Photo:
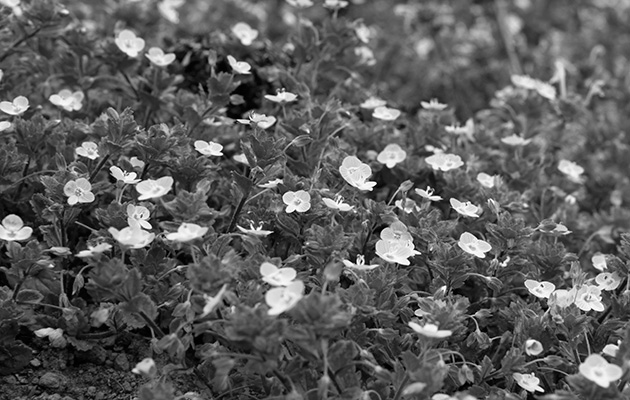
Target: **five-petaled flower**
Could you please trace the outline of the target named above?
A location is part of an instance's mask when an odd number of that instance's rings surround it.
[[[605,308],[602,302],[601,291],[599,287],[591,285],[583,285],[578,291],[574,303],[577,307],[584,311],[588,311],[593,310],[600,312],[604,311]]]
[[[136,189],[139,194],[138,200],[145,200],[153,198],[157,198],[161,197],[170,191],[172,187],[174,181],[172,177],[167,176],[154,180],[149,179],[142,181],[135,186]]]
[[[49,98],[49,100],[52,104],[65,110],[71,112],[80,110],[83,106],[82,102],[84,98],[84,93],[80,90],[72,92],[71,90],[67,89],[62,89],[59,93],[51,95]]]
[[[495,185],[495,177],[490,175],[483,172],[482,172],[478,174],[476,178],[479,183],[483,186],[487,188],[493,188]]]
[[[558,166],[558,170],[565,174],[568,178],[574,182],[579,183],[583,181],[581,176],[584,172],[584,168],[573,162],[568,160],[563,159],[559,162]]]
[[[159,67],[165,67],[169,65],[176,60],[176,56],[174,53],[165,53],[161,48],[157,47],[151,47],[145,56],[150,62]]]
[[[393,108],[389,108],[384,106],[379,106],[374,109],[372,115],[374,118],[386,121],[392,121],[396,119],[401,115],[401,111]]]
[[[255,228],[253,222],[250,222],[250,229],[247,229],[242,227],[238,225],[236,226],[238,230],[245,234],[250,234],[248,235],[256,236],[265,237],[274,232],[270,230],[266,230],[262,229],[263,227],[263,222],[260,222],[258,226],[256,227]]]
[[[607,269],[606,255],[598,252],[594,254],[591,258],[591,262],[592,262],[594,268],[600,271],[603,271]]]
[[[617,365],[608,363],[603,357],[597,354],[590,354],[579,367],[579,373],[602,388],[608,388],[611,383],[620,379],[623,374],[622,368]]]
[[[4,101],[0,102],[0,110],[7,114],[15,116],[19,115],[25,112],[29,107],[29,101],[26,97],[22,96],[16,96],[12,102]]]
[[[414,190],[418,195],[430,201],[440,201],[444,198],[438,195],[434,195],[434,189],[429,186],[427,186],[427,188],[423,190],[418,188]]]
[[[385,240],[381,239],[376,242],[375,246],[376,254],[385,261],[408,266],[411,262],[407,258],[420,254],[418,251],[414,250],[413,242],[403,240],[393,241]]]
[[[12,124],[8,121],[0,121],[0,132],[7,130],[12,127]]]
[[[512,134],[512,135],[502,138],[501,141],[503,143],[512,146],[524,146],[530,143],[532,139],[524,139],[516,134]]]
[[[560,289],[553,291],[549,297],[548,304],[555,307],[562,308],[566,308],[573,304],[574,304],[577,292],[575,288],[568,290],[564,289]]]
[[[435,111],[441,111],[448,107],[448,105],[446,104],[440,103],[437,99],[433,98],[429,102],[421,101],[421,107],[426,110]]]
[[[22,219],[18,215],[12,214],[8,214],[2,221],[2,225],[0,225],[0,240],[11,241],[20,241],[28,239],[31,235],[33,231],[31,227],[25,227]]]
[[[313,4],[312,0],[286,0],[290,5],[299,8],[306,8],[314,5]]]
[[[610,291],[617,289],[620,284],[622,280],[620,275],[616,272],[610,273],[606,272],[602,272],[596,276],[595,280],[601,290]]]
[[[273,102],[280,103],[282,104],[292,102],[296,100],[298,96],[295,94],[287,91],[283,89],[279,90],[278,90],[276,95],[268,95],[270,94],[263,96],[268,100],[269,100]]]
[[[397,164],[405,160],[407,155],[406,151],[401,148],[400,145],[393,143],[394,144],[389,144],[379,153],[377,157],[377,161],[391,169]]]
[[[202,227],[196,224],[192,223],[182,223],[178,228],[177,232],[170,233],[166,233],[165,237],[168,240],[179,242],[188,242],[202,237],[206,234],[209,229],[208,227]]]
[[[355,156],[348,156],[344,158],[339,169],[341,175],[349,184],[361,190],[371,191],[377,182],[367,181],[367,179],[372,173],[371,168],[366,164],[362,162]]]
[[[525,343],[525,353],[531,356],[535,356],[538,355],[542,353],[544,349],[540,341],[533,339],[527,339]]]
[[[155,361],[151,358],[145,358],[135,365],[131,372],[135,374],[141,375],[146,378],[154,378],[157,374],[157,367]]]
[[[117,181],[121,181],[125,184],[135,184],[141,181],[137,177],[137,173],[133,172],[127,172],[116,166],[113,166],[109,169],[111,174]]]
[[[234,73],[239,74],[251,74],[251,66],[249,63],[242,61],[237,61],[233,56],[229,55],[227,57],[229,65],[230,65]]]
[[[123,246],[135,249],[139,249],[145,247],[151,243],[155,237],[155,234],[142,229],[137,225],[125,227],[121,230],[111,227],[108,230],[112,237]]]
[[[331,9],[340,9],[345,7],[349,4],[348,1],[344,0],[325,0],[323,7]]]
[[[322,200],[327,207],[344,212],[346,212],[351,210],[355,207],[349,205],[349,204],[343,202],[343,197],[339,196],[336,196],[335,200],[334,200],[327,198],[322,198]]]
[[[47,337],[54,348],[55,347],[62,348],[66,346],[66,340],[63,335],[64,331],[60,328],[42,328],[35,331],[34,332],[36,336],[41,337]]]
[[[440,330],[436,324],[428,323],[423,324],[425,325],[420,325],[412,321],[408,322],[408,326],[412,328],[415,332],[420,334],[426,337],[433,338],[442,339],[448,337],[452,335],[452,330]]]
[[[460,238],[457,244],[463,250],[468,253],[480,258],[485,258],[485,254],[492,249],[490,244],[482,240],[478,239],[472,234],[468,232],[465,232],[460,235]]]
[[[75,149],[75,153],[79,156],[87,158],[94,160],[99,157],[98,150],[98,146],[96,143],[87,141],[89,142],[83,142],[81,146]]]
[[[145,229],[152,229],[152,225],[148,221],[150,217],[150,211],[146,207],[142,206],[134,206],[133,204],[129,204],[126,209],[127,214],[128,218],[127,221],[130,227],[134,227],[135,224]]]
[[[259,32],[251,27],[251,26],[244,22],[239,22],[233,26],[231,30],[234,35],[240,41],[242,45],[246,46],[250,46],[253,42],[258,36]]]
[[[107,243],[100,243],[94,246],[88,244],[88,249],[84,250],[81,250],[78,254],[77,252],[76,257],[82,258],[93,257],[101,254],[106,251],[110,250],[113,246]]]
[[[85,178],[79,178],[76,180],[67,182],[64,187],[64,193],[68,198],[68,204],[73,205],[79,203],[90,203],[95,200],[95,196],[91,191],[92,187],[89,181]]]
[[[291,213],[295,211],[302,213],[308,211],[311,207],[310,201],[311,197],[309,193],[303,190],[299,190],[295,192],[291,191],[286,192],[282,197],[284,203],[287,205],[286,209],[286,213]]]
[[[428,157],[424,161],[431,166],[434,170],[438,170],[446,172],[455,169],[465,165],[460,156],[452,154],[439,153]]]
[[[135,33],[129,30],[123,30],[115,37],[115,43],[119,49],[130,57],[134,58],[138,55],[140,51],[144,48],[145,42],[143,39],[136,36]]]
[[[278,315],[293,308],[303,297],[304,287],[304,282],[297,280],[284,287],[276,287],[269,290],[265,295],[266,304],[270,307],[268,314],[273,316]]]
[[[472,118],[469,118],[464,126],[455,125],[447,126],[445,128],[446,132],[451,133],[458,136],[466,137],[470,141],[474,141],[474,122]]]
[[[262,280],[267,283],[273,286],[281,286],[285,287],[290,285],[293,282],[297,275],[296,269],[290,267],[280,268],[269,262],[263,262],[260,267],[260,272],[262,276]]]
[[[386,101],[376,97],[372,96],[373,97],[370,97],[360,104],[360,107],[366,109],[374,109],[378,107],[382,107],[386,105],[387,103]]]
[[[533,373],[525,374],[517,373],[513,373],[513,377],[518,385],[522,388],[529,392],[533,393],[537,391],[544,392],[544,389],[540,385],[540,380]]]
[[[471,202],[467,201],[462,202],[452,197],[449,201],[453,209],[459,214],[469,217],[474,218],[478,218],[480,214],[480,208],[472,204]]]
[[[356,262],[354,263],[346,259],[342,260],[343,263],[346,267],[363,271],[371,270],[376,268],[380,266],[379,264],[370,264],[366,265],[365,262],[365,256],[361,254],[358,254],[356,258]]]
[[[556,287],[554,284],[546,281],[541,282],[529,279],[527,279],[524,283],[530,293],[537,297],[542,298],[548,298],[554,291]]]
[[[221,144],[216,143],[212,141],[208,142],[202,140],[198,140],[194,142],[194,146],[197,151],[203,155],[210,156],[221,156],[223,155],[222,151],[223,147]]]
[[[267,129],[275,124],[277,120],[274,116],[267,116],[267,115],[254,112],[250,112],[248,119],[237,119],[236,121],[243,124],[256,126],[264,130]]]

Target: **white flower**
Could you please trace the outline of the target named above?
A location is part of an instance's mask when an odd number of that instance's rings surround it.
[[[198,140],[194,142],[194,146],[197,151],[203,155],[210,156],[221,156],[223,155],[222,151],[223,147],[221,144],[216,143],[212,141],[208,142],[202,140]]]
[[[91,190],[92,188],[90,183],[87,179],[83,178],[79,178],[78,180],[72,181],[67,182],[64,187],[64,193],[68,198],[68,204],[73,205],[79,203],[90,203],[94,201],[95,197]]]
[[[451,170],[456,169],[464,165],[464,163],[460,156],[451,154],[442,153],[438,153],[428,157],[424,161],[431,166],[435,170],[440,170],[445,172]]]
[[[177,10],[186,0],[162,0],[158,5],[158,9],[161,15],[170,22],[175,24],[179,23],[179,14]]]
[[[604,311],[605,308],[602,302],[601,291],[600,287],[589,285],[583,285],[578,291],[574,303],[577,307],[584,311],[588,311],[593,310],[600,312]]]
[[[151,47],[145,56],[150,62],[159,67],[165,67],[169,65],[176,60],[176,56],[174,53],[165,53],[161,48],[155,47]]]
[[[49,101],[56,106],[60,107],[70,112],[80,110],[82,107],[82,102],[84,98],[84,93],[80,90],[73,92],[68,89],[62,89],[59,93],[51,95],[49,98]]]
[[[232,27],[231,31],[244,46],[250,46],[253,42],[258,36],[259,32],[251,27],[245,22],[239,22]]]
[[[313,4],[312,0],[286,0],[289,5],[299,8],[306,8],[312,6],[314,3]]]
[[[135,33],[129,30],[123,30],[117,35],[115,39],[115,43],[119,49],[130,57],[136,57],[139,53],[143,49],[145,45],[145,41],[143,39],[136,36]]]
[[[35,335],[39,337],[47,337],[53,346],[54,347],[62,348],[66,346],[66,340],[63,335],[64,331],[60,328],[55,329],[51,328],[43,328],[38,330],[34,331]]]
[[[381,107],[386,105],[386,101],[383,100],[375,97],[370,97],[362,103],[360,105],[361,108],[368,109],[374,109],[378,107]]]
[[[501,139],[501,142],[508,145],[513,146],[524,146],[530,143],[532,139],[525,139],[515,134],[511,135]]]
[[[247,229],[237,225],[237,229],[243,233],[248,234],[254,236],[258,236],[265,237],[274,232],[270,230],[263,230],[263,224],[261,221],[258,226],[259,227],[254,227],[253,222],[250,222],[250,229]]]
[[[111,166],[110,171],[111,175],[119,181],[123,182],[125,184],[135,184],[141,181],[140,179],[136,179],[137,175],[135,172],[127,172],[116,166]]]
[[[16,116],[21,114],[25,112],[29,107],[29,102],[27,98],[23,96],[17,96],[12,102],[4,101],[0,102],[0,110],[7,114]]]
[[[454,125],[445,127],[446,132],[454,134],[458,136],[465,136],[469,141],[474,141],[474,122],[472,118],[467,120],[466,124],[464,126]]]
[[[441,201],[443,197],[436,195],[434,195],[434,189],[428,186],[425,190],[421,189],[415,189],[415,192],[422,197],[431,201]]]
[[[277,268],[274,264],[267,262],[263,262],[260,267],[260,272],[262,276],[262,280],[267,283],[273,286],[283,286],[285,287],[290,285],[296,277],[297,273],[295,269],[289,267],[283,268]]]
[[[144,168],[145,164],[142,160],[140,160],[135,156],[133,157],[131,157],[129,161],[132,166],[132,167],[140,169]]]
[[[12,127],[12,124],[8,121],[0,121],[0,132],[7,130]]]
[[[148,221],[150,217],[150,211],[146,207],[142,206],[134,206],[133,204],[129,204],[126,210],[128,218],[127,221],[129,225],[133,228],[134,224],[145,229],[152,229],[152,225]]]
[[[170,191],[172,187],[174,181],[172,177],[163,177],[156,180],[152,180],[150,179],[142,181],[135,186],[136,190],[140,195],[137,200],[145,200],[153,198],[157,198],[161,197]]]
[[[335,200],[334,200],[327,198],[322,198],[322,200],[327,207],[344,212],[352,210],[354,207],[349,205],[349,204],[343,202],[343,198],[340,196],[336,196]]]
[[[561,308],[566,308],[573,304],[575,300],[576,296],[577,289],[573,288],[570,290],[560,289],[553,291],[549,297],[548,301],[549,305]]]
[[[485,254],[492,249],[490,244],[482,240],[477,239],[474,235],[468,232],[462,233],[458,242],[458,246],[463,250],[468,253],[480,258],[485,258]]]
[[[386,241],[394,242],[399,241],[413,242],[413,239],[411,235],[408,231],[408,227],[399,221],[394,221],[390,226],[383,229],[380,234],[380,238]]]
[[[224,295],[227,289],[227,284],[224,284],[220,290],[215,296],[211,296],[204,293],[203,296],[206,303],[199,318],[203,318],[210,314],[222,301]]]
[[[33,230],[29,227],[25,227],[22,219],[18,215],[12,214],[8,214],[2,221],[2,225],[0,225],[0,240],[11,241],[20,241],[28,239],[31,235]]]
[[[145,247],[151,243],[155,237],[155,234],[146,231],[139,228],[139,226],[128,226],[119,231],[118,229],[111,227],[108,230],[112,237],[122,245],[130,248],[137,249]]]
[[[342,260],[343,264],[347,267],[363,271],[371,270],[380,266],[379,264],[375,264],[367,265],[365,263],[365,259],[364,255],[359,254],[356,258],[356,263],[354,263],[348,260]]]
[[[167,240],[175,241],[180,242],[188,242],[202,237],[206,234],[209,229],[208,227],[202,227],[196,224],[192,223],[182,223],[178,228],[177,232],[171,233],[167,233],[165,236]]]
[[[527,339],[525,343],[525,353],[531,356],[536,356],[542,353],[544,349],[542,345],[538,340],[532,339]]]
[[[272,180],[262,184],[256,185],[259,187],[272,189],[277,187],[279,184],[283,184],[283,179],[281,179],[277,178],[277,179]]]
[[[401,148],[399,144],[389,144],[377,155],[377,161],[391,169],[397,164],[405,160],[407,155],[406,151]]]
[[[278,90],[276,95],[265,95],[264,97],[269,100],[277,103],[281,103],[282,104],[291,102],[296,101],[296,100],[298,96],[295,94],[287,91],[283,89],[279,90]]]
[[[75,153],[80,156],[94,160],[99,157],[98,150],[98,145],[93,142],[83,142],[81,146],[75,149]]]
[[[285,211],[287,213],[291,213],[295,211],[303,213],[309,210],[311,206],[310,202],[311,198],[310,194],[303,190],[299,190],[295,192],[291,191],[286,192],[282,197],[283,201],[287,206]]]
[[[534,90],[536,88],[536,84],[537,80],[526,75],[512,75],[511,77],[511,81],[515,86],[530,90]]]
[[[99,255],[106,251],[110,250],[112,247],[110,244],[106,243],[101,243],[94,246],[92,246],[88,244],[88,248],[87,250],[83,250],[76,254],[76,257],[83,258],[91,257],[97,255]]]
[[[480,214],[479,211],[480,211],[479,207],[475,206],[471,202],[467,201],[462,202],[452,197],[449,201],[453,209],[458,213],[464,216],[474,218],[478,218]]]
[[[380,106],[375,108],[372,114],[373,117],[381,120],[388,121],[392,121],[396,119],[401,115],[401,111],[393,108],[389,108],[384,106]]]
[[[157,368],[155,362],[152,358],[146,358],[141,361],[133,368],[131,372],[135,374],[141,375],[146,378],[154,378],[157,374]]]
[[[253,125],[258,127],[264,130],[267,129],[276,123],[276,118],[272,116],[268,116],[264,114],[260,114],[252,111],[249,115],[248,119],[237,119],[237,122],[248,125]]]
[[[228,54],[227,58],[230,65],[233,71],[237,74],[251,74],[251,66],[249,63],[242,61],[237,61],[233,56],[229,55]]]
[[[440,339],[448,337],[452,335],[452,330],[440,330],[437,325],[431,323],[427,323],[422,326],[412,321],[408,322],[408,326],[412,328],[415,332],[420,334],[426,337],[433,338],[440,338]]]
[[[403,199],[395,201],[394,205],[399,209],[400,209],[406,213],[411,213],[415,211],[419,211],[420,209],[414,200],[407,198],[406,198],[403,205]]]
[[[265,295],[266,304],[271,308],[267,311],[269,315],[278,315],[294,307],[303,297],[304,287],[304,282],[297,280],[299,281],[294,281],[286,287],[276,287],[269,290]]]
[[[369,27],[362,23],[360,23],[355,26],[355,33],[357,37],[361,42],[366,44],[369,43],[372,33]]]
[[[622,368],[614,364],[608,363],[604,358],[597,354],[591,354],[586,359],[579,367],[579,372],[586,378],[601,387],[608,388],[611,382],[614,382],[621,378],[623,374]]]
[[[491,176],[488,174],[482,172],[478,174],[476,178],[479,183],[483,186],[489,188],[493,188],[495,185],[494,176]]]
[[[344,8],[349,4],[348,1],[342,0],[325,0],[323,7],[331,9],[339,9]]]
[[[540,385],[540,380],[533,373],[527,374],[513,373],[513,377],[519,386],[529,392],[533,393],[537,391],[544,392],[544,389]]]
[[[524,283],[530,293],[540,298],[549,298],[552,293],[554,292],[555,288],[554,284],[546,281],[540,282],[534,280],[528,279]]]
[[[558,166],[558,170],[559,170],[563,173],[569,177],[569,179],[579,184],[582,180],[581,176],[584,172],[584,168],[573,162],[568,160],[563,159],[559,162]]]
[[[603,353],[610,356],[614,358],[615,357],[617,356],[619,349],[619,344],[620,342],[619,341],[617,345],[613,344],[608,344],[602,349],[602,353]]]
[[[344,158],[339,169],[341,175],[349,184],[361,190],[371,191],[377,182],[367,181],[367,179],[372,173],[371,168],[366,164],[362,162],[355,156],[348,156]]]
[[[421,101],[421,105],[425,110],[436,111],[441,111],[448,107],[448,105],[440,103],[436,98],[432,99],[428,102]]]
[[[610,273],[606,272],[602,272],[596,276],[595,280],[601,290],[610,291],[617,289],[619,286],[622,280],[617,272]]]
[[[381,239],[377,241],[375,246],[377,255],[384,260],[388,262],[409,266],[411,262],[407,259],[420,253],[415,251],[412,243],[405,241],[390,241]]]

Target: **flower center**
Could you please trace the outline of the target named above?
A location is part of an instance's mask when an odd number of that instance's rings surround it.
[[[83,189],[77,187],[74,192],[77,197],[82,197],[84,193]]]

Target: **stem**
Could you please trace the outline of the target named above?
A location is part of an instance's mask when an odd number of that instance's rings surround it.
[[[16,301],[17,304],[24,305],[38,306],[47,307],[63,311],[63,308],[58,306],[44,303],[40,303],[27,301]]]
[[[225,233],[229,233],[233,231],[235,227],[237,219],[245,204],[247,200],[249,193],[249,189],[242,197],[234,212],[232,216],[227,230]]]
[[[394,396],[393,400],[398,400],[401,398],[402,394],[403,388],[407,383],[409,381],[409,377],[407,373],[399,386],[396,391]]]
[[[512,36],[506,23],[507,19],[506,5],[504,0],[495,0],[495,4],[497,13],[497,23],[505,46],[512,72],[515,74],[522,75],[522,68],[515,49],[513,36]]]
[[[134,93],[136,100],[140,101],[140,98],[138,90],[135,87],[127,74],[122,70],[118,71],[120,72]]]
[[[11,45],[7,50],[7,51],[0,56],[0,62],[1,62],[11,54],[15,48],[24,42],[37,35],[45,26],[44,25],[37,28],[32,32],[28,34],[26,34]]]
[[[138,314],[140,315],[147,325],[151,328],[154,333],[157,332],[158,335],[160,339],[165,336],[165,334],[157,325],[144,311],[140,311]]]
[[[90,175],[89,179],[87,179],[91,182],[93,181],[96,176],[97,175],[108,160],[110,156],[110,154],[106,154],[97,165]]]
[[[56,170],[44,170],[40,171],[34,172],[17,180],[2,190],[1,189],[0,193],[3,193],[13,187],[30,178],[35,176],[44,174],[49,173],[54,173],[59,172]]]
[[[22,173],[22,178],[26,177],[27,175],[28,170],[30,166],[31,160],[31,156],[29,155],[28,157]],[[13,198],[15,202],[20,195],[23,188],[24,180],[21,180],[21,181],[15,194]]]

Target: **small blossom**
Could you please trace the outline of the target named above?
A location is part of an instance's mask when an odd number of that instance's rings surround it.
[[[242,61],[237,61],[233,56],[229,55],[228,54],[227,58],[230,65],[233,71],[237,74],[251,74],[251,66],[249,63]]]
[[[478,174],[476,178],[479,183],[483,186],[489,188],[493,188],[495,185],[494,176],[491,176],[488,174],[482,172]]]
[[[19,115],[25,112],[29,107],[29,102],[27,98],[23,96],[17,96],[12,102],[4,101],[0,102],[0,110],[7,114],[15,116]]]
[[[469,217],[474,218],[478,218],[480,214],[480,208],[472,204],[471,202],[467,201],[462,202],[454,198],[450,198],[449,202],[454,210],[459,214]]]
[[[256,29],[254,29],[245,22],[239,22],[233,26],[231,30],[234,35],[240,41],[242,45],[246,46],[250,46],[257,37],[258,37],[259,33]]]
[[[22,0],[0,0],[0,4],[10,8],[15,8],[19,6],[21,1]]]
[[[621,278],[617,272],[610,273],[606,272],[602,272],[596,276],[595,280],[601,290],[610,291],[617,289],[621,282]]]
[[[110,172],[113,177],[119,181],[123,182],[125,184],[135,184],[141,181],[140,179],[136,179],[138,173],[132,172],[127,172],[116,166],[110,167]]]
[[[174,181],[172,177],[163,177],[156,180],[152,180],[150,179],[142,181],[135,186],[136,189],[139,194],[138,200],[145,200],[153,198],[157,198],[161,197],[170,191],[172,187]]]
[[[0,240],[11,241],[20,241],[28,239],[32,234],[32,228],[24,226],[23,220],[18,215],[12,214],[8,214],[2,221],[2,225],[0,225]]]
[[[268,314],[273,316],[278,315],[293,308],[303,297],[304,287],[304,282],[297,280],[299,281],[294,281],[286,287],[278,287],[270,289],[265,295],[266,304],[270,307]]]
[[[356,258],[356,263],[354,263],[348,260],[342,260],[343,263],[346,267],[363,271],[371,270],[376,268],[380,266],[379,264],[374,264],[366,265],[365,263],[365,259],[364,255],[359,254]]]
[[[272,189],[277,187],[279,184],[283,184],[283,179],[278,179],[280,178],[276,179],[275,179],[262,184],[256,185],[259,187]]]
[[[138,55],[140,51],[144,48],[145,42],[143,39],[136,36],[135,33],[129,30],[123,30],[117,35],[115,39],[115,43],[119,49],[130,57],[134,58]]]
[[[545,82],[539,81],[536,85],[535,89],[537,93],[541,96],[550,100],[554,100],[556,97],[556,92],[557,94],[555,87],[550,84]]]
[[[472,118],[467,120],[466,124],[463,126],[446,126],[445,128],[446,132],[451,133],[458,136],[462,136],[466,137],[469,141],[474,141],[474,122]]]
[[[342,0],[325,0],[323,7],[336,10],[337,9],[339,9],[344,8],[348,6],[348,1]]]
[[[84,93],[80,90],[73,92],[68,89],[62,89],[59,93],[51,95],[48,100],[54,105],[64,109],[69,112],[76,111],[80,110],[83,106],[82,102],[84,98]]]
[[[606,256],[603,254],[598,252],[594,254],[591,258],[591,262],[592,262],[594,268],[600,271],[603,271],[607,269],[607,267]]]
[[[155,237],[155,234],[141,229],[137,226],[132,226],[126,227],[119,231],[118,229],[111,227],[108,230],[112,237],[122,245],[130,248],[137,249],[145,247],[151,243]]]
[[[408,241],[389,241],[381,239],[377,241],[375,247],[377,256],[388,262],[409,266],[411,262],[407,259],[420,253],[415,251],[411,242],[411,246]]]
[[[94,246],[88,245],[88,249],[87,250],[83,250],[76,254],[76,257],[83,258],[91,257],[102,254],[102,253],[111,249],[112,247],[110,244],[106,243],[101,243]]]
[[[142,160],[140,160],[135,156],[129,160],[132,166],[132,167],[140,169],[144,168],[145,164]]]
[[[95,197],[91,190],[92,188],[90,183],[87,179],[83,178],[79,178],[78,180],[72,181],[67,182],[64,187],[64,193],[68,198],[68,204],[73,205],[79,203],[90,203],[94,201]]]
[[[544,389],[540,385],[540,380],[533,373],[527,374],[513,373],[513,377],[518,385],[522,388],[529,392],[533,393],[537,391],[544,392]]]
[[[158,5],[158,10],[163,17],[172,23],[176,24],[179,23],[179,13],[177,9],[186,1],[184,0],[162,0]]]
[[[370,97],[362,103],[360,105],[361,108],[368,109],[374,109],[378,107],[381,107],[385,106],[387,102],[381,99],[374,97]]]
[[[565,174],[571,180],[579,184],[582,180],[581,176],[584,172],[584,168],[573,162],[568,160],[563,159],[559,162],[558,166],[558,170]]]
[[[222,151],[223,147],[221,144],[216,143],[212,141],[208,142],[202,140],[198,140],[194,142],[194,146],[197,151],[203,155],[210,156],[221,156],[223,155]]]
[[[67,256],[72,254],[72,253],[68,247],[58,246],[54,246],[46,250],[57,256]]]
[[[0,121],[0,132],[2,132],[11,128],[12,126],[12,124],[8,121]]]
[[[150,62],[159,67],[165,67],[169,65],[175,61],[176,57],[175,53],[165,53],[161,48],[157,47],[151,47],[145,56]]]
[[[586,359],[579,367],[579,372],[586,378],[601,387],[608,388],[611,383],[620,379],[623,374],[622,368],[617,365],[608,363],[604,358],[597,354],[591,354]]]
[[[282,90],[278,90],[276,95],[265,95],[264,97],[269,100],[273,102],[280,103],[282,104],[291,102],[296,101],[296,100],[298,96],[294,93],[288,92],[283,89]]]
[[[401,115],[401,111],[393,108],[389,108],[384,106],[379,106],[374,109],[372,116],[375,118],[386,121],[392,121],[396,119]]]
[[[93,142],[83,142],[81,146],[75,149],[75,153],[79,156],[87,158],[94,160],[99,157],[98,150],[98,145]]]
[[[399,209],[400,209],[406,213],[411,213],[415,211],[419,211],[420,209],[414,200],[407,198],[404,201],[404,205],[402,199],[400,200],[395,201],[394,205]]]
[[[608,344],[602,349],[602,353],[603,353],[614,358],[615,357],[617,356],[619,349],[619,341],[617,345],[613,344]]]
[[[361,190],[371,191],[377,182],[367,181],[367,179],[372,173],[371,168],[366,164],[362,162],[355,156],[348,156],[344,158],[339,169],[341,175],[350,185]]]
[[[508,145],[513,146],[524,146],[530,143],[532,139],[525,139],[515,134],[511,135],[501,139],[501,142]]]
[[[291,213],[295,211],[302,213],[308,211],[311,207],[310,201],[311,197],[309,193],[303,190],[299,190],[295,192],[291,191],[286,192],[282,197],[283,201],[287,206],[285,211],[287,213]]]
[[[288,4],[289,4],[294,7],[299,8],[306,8],[314,5],[313,4],[312,0],[286,0]]]
[[[536,88],[536,84],[537,80],[526,75],[512,75],[511,77],[511,81],[515,86],[523,88],[529,90],[533,90]]]
[[[441,201],[443,198],[440,196],[432,194],[434,193],[434,189],[429,186],[424,190],[422,189],[415,189],[415,192],[420,196],[431,201]]]
[[[355,33],[358,39],[363,43],[368,44],[372,35],[372,33],[369,27],[362,23],[360,23],[355,26]]]
[[[525,353],[531,356],[536,356],[542,353],[544,349],[542,345],[538,340],[532,339],[527,339],[525,343]]]
[[[260,272],[262,276],[262,280],[267,283],[273,286],[283,286],[285,287],[290,285],[296,277],[297,273],[295,269],[289,267],[281,268],[276,267],[274,264],[267,262],[263,262],[260,267]]]
[[[389,144],[377,155],[377,161],[391,169],[397,164],[405,160],[407,155],[406,151],[401,148],[399,144]]]
[[[386,241],[395,242],[400,241],[413,242],[413,239],[411,235],[408,231],[408,229],[406,225],[399,221],[394,221],[390,226],[383,229],[380,234],[380,238]]]
[[[601,291],[600,287],[589,285],[583,285],[578,291],[575,300],[574,304],[579,308],[584,311],[588,311],[593,310],[600,312],[604,311],[604,306],[602,302]]]
[[[412,328],[415,332],[420,334],[426,337],[433,338],[438,338],[440,339],[448,337],[452,335],[452,330],[440,330],[436,324],[427,323],[422,326],[412,321],[408,322],[408,326]]]
[[[259,223],[258,227],[254,227],[253,222],[250,222],[250,229],[247,229],[237,225],[237,229],[242,232],[242,233],[247,234],[254,236],[258,236],[265,237],[274,232],[270,230],[263,230],[263,222]]]
[[[152,229],[152,225],[148,221],[150,217],[150,211],[146,207],[142,206],[134,206],[133,204],[129,204],[126,210],[128,218],[127,221],[129,225],[133,227],[135,224],[145,229]]]
[[[237,122],[248,125],[253,125],[258,127],[264,130],[274,125],[277,121],[275,117],[257,113],[255,112],[251,112],[248,119],[237,119]]]
[[[249,163],[246,156],[243,154],[236,154],[231,158],[235,161],[246,165],[249,165]]]
[[[474,235],[468,232],[462,233],[458,242],[458,246],[463,250],[468,253],[480,258],[485,258],[485,254],[492,249],[490,244],[482,240],[477,239]]]
[[[222,301],[225,293],[227,289],[227,284],[224,284],[220,290],[215,296],[211,296],[204,293],[203,296],[206,303],[199,318],[203,318],[210,314]]]
[[[327,207],[344,212],[346,212],[351,210],[355,207],[349,205],[349,204],[343,202],[343,198],[341,196],[337,196],[334,200],[327,198],[322,198],[322,200]]]
[[[542,298],[548,298],[554,292],[555,288],[554,284],[546,281],[540,282],[534,280],[528,279],[524,283],[530,293],[537,297]]]
[[[439,153],[440,154],[435,154],[426,158],[425,161],[428,164],[435,170],[440,170],[445,172],[451,170],[456,169],[464,165],[464,163],[460,156],[451,154]]]
[[[421,105],[425,110],[436,111],[441,111],[447,108],[449,106],[448,105],[440,103],[436,98],[432,99],[428,102],[421,101]]]
[[[51,344],[55,347],[62,348],[66,346],[67,342],[63,335],[64,331],[60,328],[55,329],[51,328],[43,328],[38,330],[34,331],[35,335],[39,337],[48,337]]]
[[[165,236],[167,240],[175,241],[180,242],[188,242],[202,237],[206,234],[209,229],[208,227],[202,227],[196,224],[192,223],[182,223],[178,228],[177,232],[167,233]]]
[[[90,314],[91,320],[91,325],[94,327],[99,327],[105,323],[109,318],[111,311],[113,307],[105,305],[101,302],[101,307]]]
[[[573,304],[574,304],[577,292],[575,288],[573,288],[570,290],[560,289],[553,291],[549,297],[548,301],[549,305],[561,308],[566,308]]]
[[[141,361],[133,368],[131,372],[135,374],[141,375],[146,378],[154,378],[157,374],[157,367],[154,360],[151,358],[146,358]]]

